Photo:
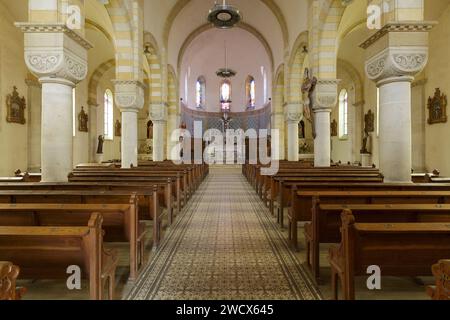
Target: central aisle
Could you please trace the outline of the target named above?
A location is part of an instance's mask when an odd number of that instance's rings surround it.
[[[248,300],[282,300],[320,299],[320,294],[295,256],[289,249],[283,236],[270,216],[269,212],[242,175],[239,167],[218,167],[210,169],[210,175],[190,201],[165,239],[161,247],[134,286],[126,299],[147,300],[233,300],[237,299]]]

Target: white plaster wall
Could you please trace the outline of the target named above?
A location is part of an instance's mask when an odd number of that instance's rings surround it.
[[[100,81],[97,91],[98,96],[97,100],[99,103],[97,110],[97,135],[104,135],[104,94],[107,89],[110,89],[114,94],[114,86],[111,80],[114,79],[115,73],[114,67],[107,72],[103,76]],[[121,147],[121,138],[113,136],[113,140],[105,140],[103,149],[104,157],[104,161],[120,159],[121,157],[120,149]],[[121,117],[120,110],[116,108],[114,103],[114,117],[113,124],[117,119],[121,121]],[[95,149],[97,151],[97,145]]]
[[[14,124],[6,122],[7,111],[6,106],[6,96],[13,91],[13,86],[17,86],[19,94],[27,99],[27,86],[25,83],[28,71],[23,58],[23,34],[13,24],[15,21],[15,16],[9,9],[6,1],[1,1],[0,4],[0,106],[0,176],[12,176],[16,169],[26,170],[28,165],[27,162],[28,155],[27,146],[28,125]],[[27,122],[28,120],[28,109],[25,109],[25,116]]]
[[[428,81],[425,87],[425,98],[433,96],[436,88],[440,88],[443,93],[450,97],[450,63],[449,59],[450,55],[450,5],[440,12],[439,23],[430,33],[430,53],[428,65],[425,71]],[[431,125],[425,124],[426,149],[426,170],[440,169],[442,176],[450,176],[450,139],[447,138],[450,136],[450,122]],[[428,119],[428,110],[426,110],[426,119]],[[449,107],[447,107],[447,114],[449,114]]]
[[[204,76],[206,80],[206,101],[207,111],[219,112],[220,108],[219,97],[221,78],[217,77],[216,71],[224,66],[225,62],[224,43],[227,42],[228,60],[228,67],[238,72],[236,77],[231,78],[232,88],[232,111],[236,112],[245,111],[246,107],[245,81],[249,75],[255,77],[256,85],[257,107],[261,107],[268,101],[264,99],[264,78],[261,70],[262,66],[267,74],[267,98],[271,98],[272,77],[270,60],[262,44],[254,35],[244,30],[238,28],[224,31],[213,29],[207,31],[198,36],[191,44],[187,50],[182,63],[180,82],[180,96],[191,108],[195,108],[196,99],[195,92],[196,82],[199,76]],[[187,84],[187,95],[186,92],[186,82]]]

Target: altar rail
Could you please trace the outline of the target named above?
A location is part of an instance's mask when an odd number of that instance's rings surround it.
[[[231,119],[229,123],[229,129],[242,129],[245,131],[249,129],[254,129],[258,131],[261,129],[270,129],[271,125],[271,103],[269,103],[260,109],[236,113],[232,112],[228,113],[229,119]],[[182,123],[186,124],[186,128],[192,133],[194,132],[194,122],[197,121],[202,122],[203,127],[203,132],[205,132],[209,129],[217,129],[222,132],[224,132],[224,126],[223,113],[219,112],[208,112],[200,110],[195,110],[188,108],[185,104],[181,103],[181,119]]]

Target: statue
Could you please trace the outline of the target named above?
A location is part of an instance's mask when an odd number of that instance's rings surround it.
[[[103,154],[103,148],[104,140],[104,136],[102,135],[101,134],[98,138],[98,143],[97,154]]]
[[[306,138],[305,133],[305,124],[304,120],[301,120],[299,123],[299,139],[304,139]]]
[[[153,123],[151,120],[147,122],[147,139],[153,139]]]
[[[121,122],[118,120],[116,120],[115,127],[115,136],[117,137],[121,137]]]
[[[338,124],[335,118],[331,123],[331,136],[334,137],[338,136]]]
[[[365,125],[364,130],[364,134],[361,152],[361,154],[371,154],[371,151],[369,145],[369,140],[371,136],[370,133],[372,133],[375,131],[374,120],[375,119],[374,114],[370,109],[367,114],[364,117],[364,121]]]
[[[304,74],[303,85],[302,83],[301,91],[304,96],[306,95],[304,113],[305,117],[311,122],[312,126],[312,131],[314,139],[316,138],[315,121],[314,122],[313,109],[312,111],[314,103],[313,98],[313,94],[317,84],[317,77],[310,77],[310,70],[306,67]]]
[[[369,110],[367,114],[365,116],[365,127],[367,130],[367,132],[371,133],[375,131],[375,124],[374,126],[375,121],[374,112],[373,114],[372,110]]]
[[[81,110],[78,116],[79,128],[78,128],[80,132],[88,132],[88,116],[84,110],[84,108],[82,105]]]

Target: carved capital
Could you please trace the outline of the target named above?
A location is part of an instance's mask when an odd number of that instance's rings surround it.
[[[286,104],[285,107],[285,120],[288,122],[293,122],[298,123],[302,120],[303,116],[303,104],[299,103],[292,103],[290,104]]]
[[[413,77],[422,71],[426,65],[428,60],[428,47],[388,47],[368,60],[365,66],[366,73],[369,78],[377,83],[390,78],[403,77]]]
[[[48,25],[24,23],[16,23],[16,26],[20,28],[25,34],[25,62],[30,71],[42,81],[46,79],[62,79],[70,83],[75,84],[85,79],[88,71],[87,56],[87,50],[92,47],[87,41],[75,32],[63,25],[57,24]]]
[[[314,92],[314,100],[313,111],[315,112],[323,110],[331,110],[336,106],[338,98],[338,92],[337,94],[338,87],[340,80],[334,79],[318,79],[315,91]]]
[[[143,108],[144,102],[144,85],[140,81],[130,80],[112,80],[115,85],[115,102],[118,107],[122,112],[127,111],[137,111]]]
[[[168,116],[168,105],[165,103],[161,103],[159,104],[151,104],[150,107],[150,119],[154,122],[167,122]]]

